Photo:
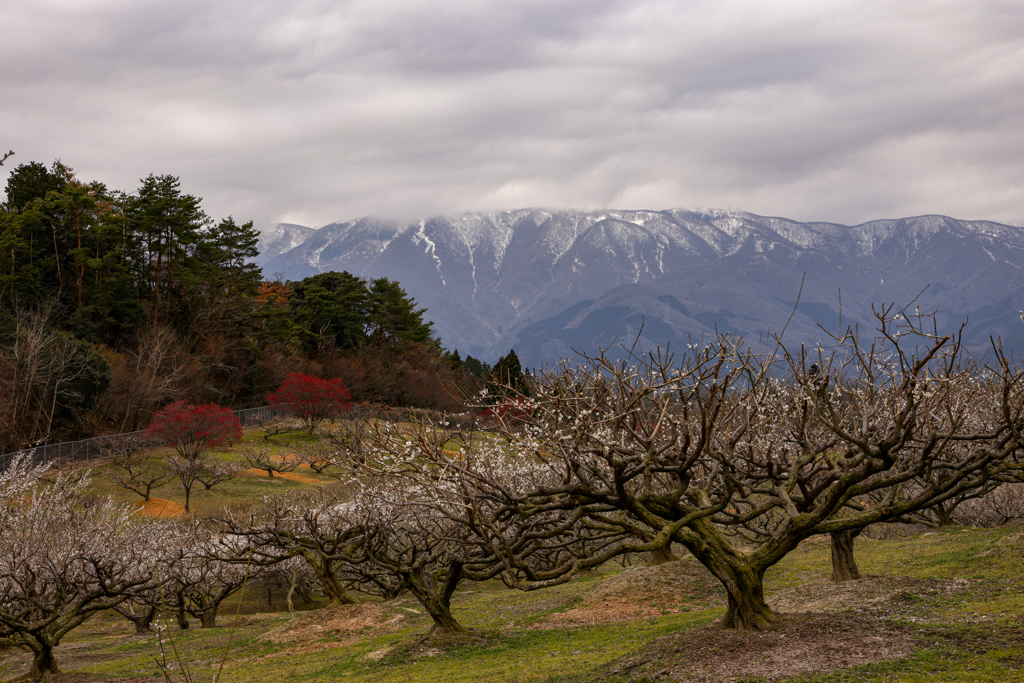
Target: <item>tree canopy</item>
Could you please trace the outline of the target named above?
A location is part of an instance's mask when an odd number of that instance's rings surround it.
[[[112,191],[102,182],[81,180],[71,167],[58,160],[47,166],[36,161],[15,166],[7,181],[6,200],[0,210],[0,433],[6,437],[0,450],[14,450],[35,443],[143,428],[160,407],[177,400],[243,407],[257,405],[292,372],[342,380],[356,399],[412,405],[454,407],[452,385],[462,382],[464,373],[446,363],[425,313],[396,281],[382,278],[368,280],[346,272],[325,272],[293,283],[266,279],[252,260],[258,255],[259,234],[252,221],[209,217],[198,197],[185,191],[178,176],[149,174],[133,192]]]

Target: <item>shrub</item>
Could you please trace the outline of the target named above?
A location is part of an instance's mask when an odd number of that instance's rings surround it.
[[[323,379],[300,373],[290,373],[277,391],[267,396],[268,405],[279,407],[301,419],[309,433],[313,434],[317,426],[325,420],[340,416],[351,409],[351,394],[340,379]]]
[[[207,450],[229,446],[243,437],[240,420],[229,409],[213,404],[197,406],[184,401],[177,401],[165,407],[155,415],[150,425],[145,432],[144,438],[162,441],[176,450],[181,457],[193,460]]]

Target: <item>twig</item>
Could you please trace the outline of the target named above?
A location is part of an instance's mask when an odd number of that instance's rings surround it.
[[[252,554],[252,548],[250,547],[249,555],[242,587],[240,594],[238,607],[232,625],[228,640],[217,672],[212,679],[212,683],[219,681],[232,641],[241,607],[244,601],[244,597],[251,564]]]

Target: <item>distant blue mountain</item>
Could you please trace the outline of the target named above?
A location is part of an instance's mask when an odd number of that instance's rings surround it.
[[[970,346],[983,350],[992,334],[1008,345],[1024,350],[1024,326],[1019,311],[1024,310],[1024,228],[937,216],[874,221],[856,226],[795,221],[727,211],[553,211],[533,209],[512,212],[471,213],[404,224],[366,217],[317,229],[282,224],[265,233],[260,262],[266,274],[283,273],[291,280],[330,270],[345,270],[366,276],[395,278],[425,307],[445,345],[490,361],[514,347],[526,367],[540,365],[579,351],[638,340],[642,348],[684,344],[719,330],[743,334],[749,342],[781,330],[791,315],[786,341],[811,343],[828,338],[821,328],[834,331],[851,324],[872,329],[871,304],[913,304],[923,312],[937,310],[939,328],[955,332],[965,322],[964,339]]]

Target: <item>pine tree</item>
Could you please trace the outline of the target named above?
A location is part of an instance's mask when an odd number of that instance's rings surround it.
[[[513,393],[525,396],[530,395],[528,386],[522,371],[521,364],[515,352],[512,348],[507,355],[499,359],[491,371],[491,381],[495,383],[491,393],[496,398],[504,398]]]
[[[348,350],[358,348],[367,338],[367,322],[369,317],[370,297],[364,280],[346,271],[322,273],[292,284],[293,292],[291,303],[298,322],[307,331],[307,342],[316,349],[320,349],[325,339],[332,339],[337,349]]]
[[[372,280],[369,287],[370,303],[370,335],[381,342],[394,343],[400,341],[424,343],[431,339],[432,323],[422,321],[426,308],[416,309],[416,301],[409,297],[397,281],[392,281],[386,278]]]

